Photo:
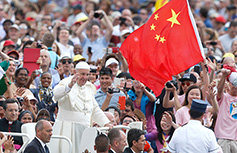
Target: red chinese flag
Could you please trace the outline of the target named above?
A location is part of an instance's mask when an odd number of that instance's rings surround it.
[[[129,67],[129,71],[134,78],[142,82],[154,91],[156,95],[159,95],[164,86],[167,81],[172,79],[172,75],[176,75],[203,60],[204,56],[203,50],[201,46],[201,42],[198,33],[195,22],[188,4],[187,0],[172,0],[164,6],[155,12],[145,24],[131,34],[129,36],[124,42],[121,47],[122,54],[126,58]]]

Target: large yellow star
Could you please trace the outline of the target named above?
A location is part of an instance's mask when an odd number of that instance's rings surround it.
[[[163,37],[161,37],[160,40],[161,43],[165,43],[163,42],[167,40]]]
[[[166,20],[169,21],[173,24],[171,24],[171,29],[175,23],[176,24],[180,25],[179,20],[178,22],[177,18],[180,13],[180,11],[177,15],[173,9],[171,9],[172,15],[172,17]]]
[[[155,14],[154,18],[156,21],[159,17],[158,14],[159,13]]]
[[[160,35],[156,35],[155,39],[158,41],[160,37]]]
[[[150,27],[151,29],[149,30],[155,30],[155,26],[156,27],[153,23]]]

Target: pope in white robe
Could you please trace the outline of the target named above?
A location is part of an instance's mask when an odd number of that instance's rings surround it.
[[[54,98],[58,103],[59,108],[58,115],[53,127],[53,135],[60,135],[68,137],[72,142],[72,153],[79,153],[79,149],[81,138],[82,133],[84,130],[92,125],[92,121],[94,121],[101,126],[105,126],[110,122],[103,112],[99,107],[94,97],[95,91],[96,91],[95,87],[92,83],[88,82],[88,76],[90,69],[89,65],[85,62],[81,62],[76,65],[74,76],[69,77],[62,80],[54,89]],[[66,142],[60,141],[51,141],[50,148],[51,152],[56,153],[68,153],[68,146]]]

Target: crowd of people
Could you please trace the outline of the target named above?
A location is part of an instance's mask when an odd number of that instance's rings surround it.
[[[138,153],[142,151],[150,153],[181,152],[216,152],[233,153],[237,152],[237,73],[236,69],[237,59],[237,3],[232,0],[188,0],[191,9],[196,23],[205,56],[203,61],[174,76],[172,80],[166,83],[160,95],[155,95],[151,90],[129,73],[129,68],[126,60],[123,56],[120,47],[130,34],[147,22],[155,9],[156,0],[47,0],[0,0],[0,70],[4,72],[0,79],[0,152],[15,152],[21,148],[23,141],[21,137],[5,135],[1,132],[16,132],[21,133],[21,125],[36,122],[36,138],[26,147],[25,152],[40,152],[65,153],[70,148],[61,141],[50,142],[51,134],[66,136],[72,141],[72,153],[78,153],[80,149],[81,137],[84,130],[89,127],[110,127],[107,135],[102,134],[97,136],[95,140],[95,148],[97,152],[124,153]],[[112,127],[119,125],[128,126],[131,122],[143,122],[142,129],[131,129],[126,133],[125,129],[120,130]],[[37,146],[42,148],[36,151]],[[45,144],[49,143],[49,149]]]

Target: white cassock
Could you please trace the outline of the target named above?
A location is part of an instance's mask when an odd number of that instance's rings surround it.
[[[103,112],[99,107],[94,97],[95,91],[95,87],[92,83],[88,82],[83,86],[81,88],[76,82],[71,89],[68,86],[73,76],[71,76],[62,80],[54,89],[54,98],[58,103],[59,108],[58,115],[53,127],[53,135],[60,135],[68,137],[72,142],[72,153],[79,153],[79,149],[81,138],[82,133],[84,130],[92,125],[92,121],[94,121],[101,126],[103,126],[110,122]],[[57,141],[53,140],[49,145],[52,153],[68,153],[68,145],[62,141]]]

